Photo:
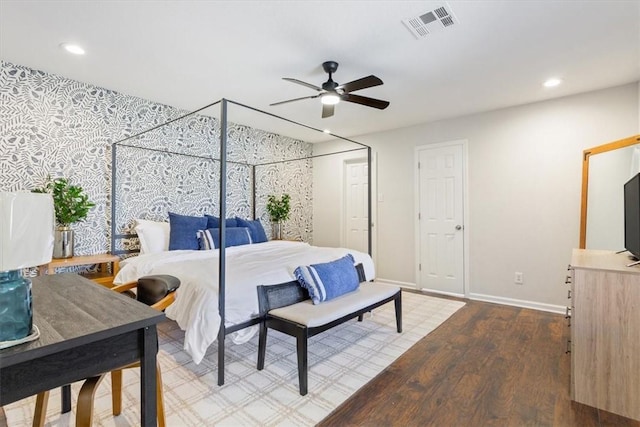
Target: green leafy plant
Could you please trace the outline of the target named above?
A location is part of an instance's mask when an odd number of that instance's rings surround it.
[[[288,219],[290,212],[290,196],[287,194],[285,194],[279,199],[272,195],[267,196],[267,203],[266,208],[273,222],[280,222]]]
[[[60,227],[66,227],[73,223],[84,220],[87,217],[89,210],[96,205],[89,201],[88,197],[80,186],[71,185],[68,179],[64,178],[49,178],[43,187],[32,190],[35,193],[46,193],[51,194],[53,198],[56,221]]]

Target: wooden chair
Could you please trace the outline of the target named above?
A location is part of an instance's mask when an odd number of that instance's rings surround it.
[[[137,281],[116,286],[111,288],[114,291],[125,294],[147,304],[152,308],[162,311],[175,301],[175,292],[181,283],[176,277],[164,275],[142,277]],[[91,427],[93,419],[93,403],[96,391],[99,385],[108,373],[86,379],[79,393],[76,414],[76,427]],[[112,412],[114,416],[120,414],[122,409],[122,370],[140,367],[140,363],[136,362],[110,372],[112,384]],[[157,419],[159,427],[166,427],[166,422],[164,411],[163,388],[159,362],[156,367],[156,383]],[[34,414],[33,427],[43,427],[45,421],[49,391],[38,393]],[[137,294],[132,292],[133,288],[137,288]]]

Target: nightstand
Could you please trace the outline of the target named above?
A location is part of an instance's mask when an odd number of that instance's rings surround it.
[[[119,256],[108,254],[95,254],[97,255],[75,256],[70,258],[58,259],[54,259],[49,263],[39,267],[39,275],[52,274],[56,274],[56,269],[75,266],[98,264],[98,272],[82,273],[83,276],[95,282],[107,287],[113,287],[113,280],[119,269]],[[111,272],[109,272],[109,264],[111,264]]]

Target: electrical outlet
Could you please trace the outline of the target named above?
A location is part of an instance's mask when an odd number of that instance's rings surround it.
[[[524,278],[523,277],[523,273],[521,272],[515,272],[515,276],[514,280],[515,284],[522,285],[523,283]]]

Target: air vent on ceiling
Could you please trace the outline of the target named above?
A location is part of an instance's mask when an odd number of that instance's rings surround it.
[[[446,3],[417,17],[406,19],[402,21],[409,31],[418,39],[423,38],[434,32],[436,32],[452,26],[459,23],[457,19],[453,14],[450,6]]]

